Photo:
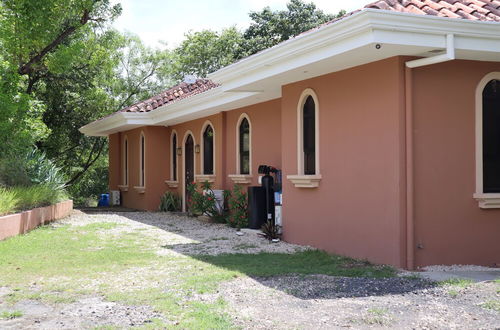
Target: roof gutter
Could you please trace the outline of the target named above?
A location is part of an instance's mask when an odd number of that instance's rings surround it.
[[[406,62],[406,67],[411,68],[415,68],[428,65],[440,63],[456,59],[455,58],[455,49],[454,34],[446,34],[446,53],[430,57],[409,61]]]

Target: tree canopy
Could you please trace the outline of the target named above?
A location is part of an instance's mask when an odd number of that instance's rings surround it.
[[[272,11],[269,7],[249,14],[252,22],[244,32],[232,27],[217,31],[206,30],[190,32],[176,49],[150,49],[136,36],[115,31],[110,24],[122,11],[120,4],[112,5],[109,0],[0,0],[0,105],[0,171],[9,166],[13,167],[36,147],[62,169],[71,193],[77,202],[107,190],[107,139],[97,137],[86,137],[77,130],[89,122],[110,114],[137,101],[147,98],[181,81],[187,74],[203,77],[240,59],[277,44],[343,14],[331,15],[318,10],[313,3],[305,3],[300,0],[291,0],[286,10]],[[14,177],[8,182],[16,182]]]

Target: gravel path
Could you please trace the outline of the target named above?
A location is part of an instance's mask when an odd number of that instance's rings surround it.
[[[222,297],[228,304],[228,312],[237,326],[246,329],[329,329],[352,328],[356,329],[377,328],[406,329],[500,329],[500,282],[486,282],[471,284],[465,287],[436,285],[432,282],[414,277],[400,277],[385,279],[350,278],[321,275],[288,275],[269,277],[240,277],[221,284],[217,293],[192,295],[189,299],[210,302]],[[251,253],[268,252],[292,253],[309,248],[281,242],[274,244],[254,234],[236,235],[236,231],[223,225],[206,223],[186,217],[161,213],[129,212],[110,214],[86,214],[77,211],[70,217],[53,225],[83,226],[93,223],[111,222],[119,225],[105,231],[105,235],[120,235],[139,232],[148,238],[148,246],[160,255],[215,255],[223,253]],[[22,311],[24,316],[11,320],[0,320],[0,329],[91,329],[98,326],[111,326],[126,328],[148,324],[154,317],[170,323],[148,306],[132,306],[106,301],[100,296],[83,296],[73,303],[45,304],[36,300],[23,300],[12,306],[6,304],[3,298],[11,293],[13,289],[0,286],[0,311]],[[118,278],[105,278],[92,284],[97,289],[103,282],[127,290],[130,286],[151,285],[142,280],[152,276],[158,279],[157,286],[167,289],[169,276],[176,269],[146,268],[128,270]],[[492,303],[496,308],[485,308],[487,302]]]

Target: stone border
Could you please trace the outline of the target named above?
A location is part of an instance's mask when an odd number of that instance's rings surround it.
[[[24,234],[41,225],[51,222],[51,221],[63,218],[69,215],[73,209],[73,200],[67,200],[53,205],[37,208],[19,213],[6,215],[0,217],[0,240],[17,235]]]

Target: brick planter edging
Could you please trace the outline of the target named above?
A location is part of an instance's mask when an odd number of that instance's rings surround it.
[[[19,213],[6,215],[0,217],[0,240],[17,235],[24,234],[41,225],[46,224],[52,221],[63,218],[69,215],[73,209],[73,200],[68,200],[45,207],[37,208]]]

